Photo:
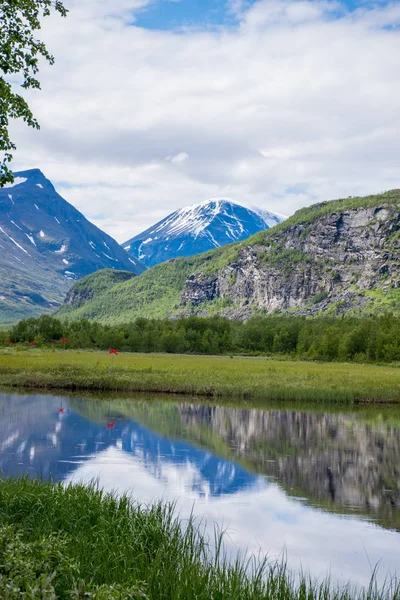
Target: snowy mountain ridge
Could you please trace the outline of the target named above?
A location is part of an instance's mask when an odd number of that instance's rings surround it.
[[[52,311],[61,304],[74,281],[98,270],[106,268],[129,271],[138,275],[146,268],[134,257],[127,255],[117,242],[90,222],[76,209],[59,195],[52,184],[38,168],[15,173],[15,182],[0,189],[0,322],[13,322],[21,318]]]
[[[123,244],[124,249],[136,258],[149,266],[180,256],[189,256],[228,244],[244,240],[255,233],[269,228],[283,221],[286,217],[258,208],[258,212],[224,198],[213,198],[202,202],[179,209],[142,233]]]

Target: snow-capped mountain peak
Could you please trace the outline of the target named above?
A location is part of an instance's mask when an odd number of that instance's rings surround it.
[[[267,211],[255,211],[223,198],[212,198],[205,201],[179,209],[137,236],[122,245],[129,253],[149,266],[180,256],[189,256],[231,243],[240,241],[259,231],[266,229],[282,221],[283,217]]]

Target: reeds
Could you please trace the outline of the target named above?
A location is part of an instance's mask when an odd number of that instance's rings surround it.
[[[95,600],[292,600],[400,600],[400,588],[395,580],[379,590],[374,577],[369,590],[357,590],[350,585],[341,588],[330,584],[329,580],[317,582],[305,575],[297,577],[290,573],[285,564],[270,564],[267,559],[229,560],[224,553],[223,540],[219,534],[210,545],[195,518],[183,523],[175,516],[174,506],[158,504],[147,507],[132,503],[128,498],[105,494],[94,487],[54,485],[25,479],[0,481],[0,597],[11,600],[25,598],[32,600],[43,599],[91,598]]]

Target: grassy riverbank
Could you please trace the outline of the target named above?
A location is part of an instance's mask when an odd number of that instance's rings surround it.
[[[307,577],[295,578],[286,569],[263,562],[254,563],[251,568],[239,561],[229,564],[224,559],[222,551],[215,555],[194,523],[182,523],[175,518],[171,507],[158,505],[148,508],[133,505],[125,498],[119,500],[90,488],[54,485],[25,480],[0,481],[0,596],[12,600],[28,597],[32,600],[66,598],[101,600],[323,600],[399,600],[400,588],[393,582],[383,590],[378,590],[373,583],[369,592],[356,591],[350,587],[336,589],[327,582],[312,583]]]
[[[177,355],[121,354],[114,359],[113,375],[110,375],[111,358],[107,353],[78,351],[44,351],[37,349],[22,351],[7,349],[0,352],[0,385],[4,387],[22,387],[34,389],[52,389],[143,392],[186,394],[209,397],[233,397],[244,400],[276,400],[350,402],[400,402],[400,367],[357,364],[280,361],[266,358],[220,357]]]

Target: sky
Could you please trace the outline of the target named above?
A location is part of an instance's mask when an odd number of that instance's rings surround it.
[[[41,125],[39,133],[16,121],[11,128],[17,147],[13,170],[39,167],[64,197],[121,244],[180,207],[220,197],[289,215],[302,206],[329,199],[379,192],[400,187],[400,2],[346,0],[64,0],[70,14],[63,20],[58,14],[45,19],[39,34],[56,58],[54,66],[42,65],[40,76],[43,90],[23,92]]]

